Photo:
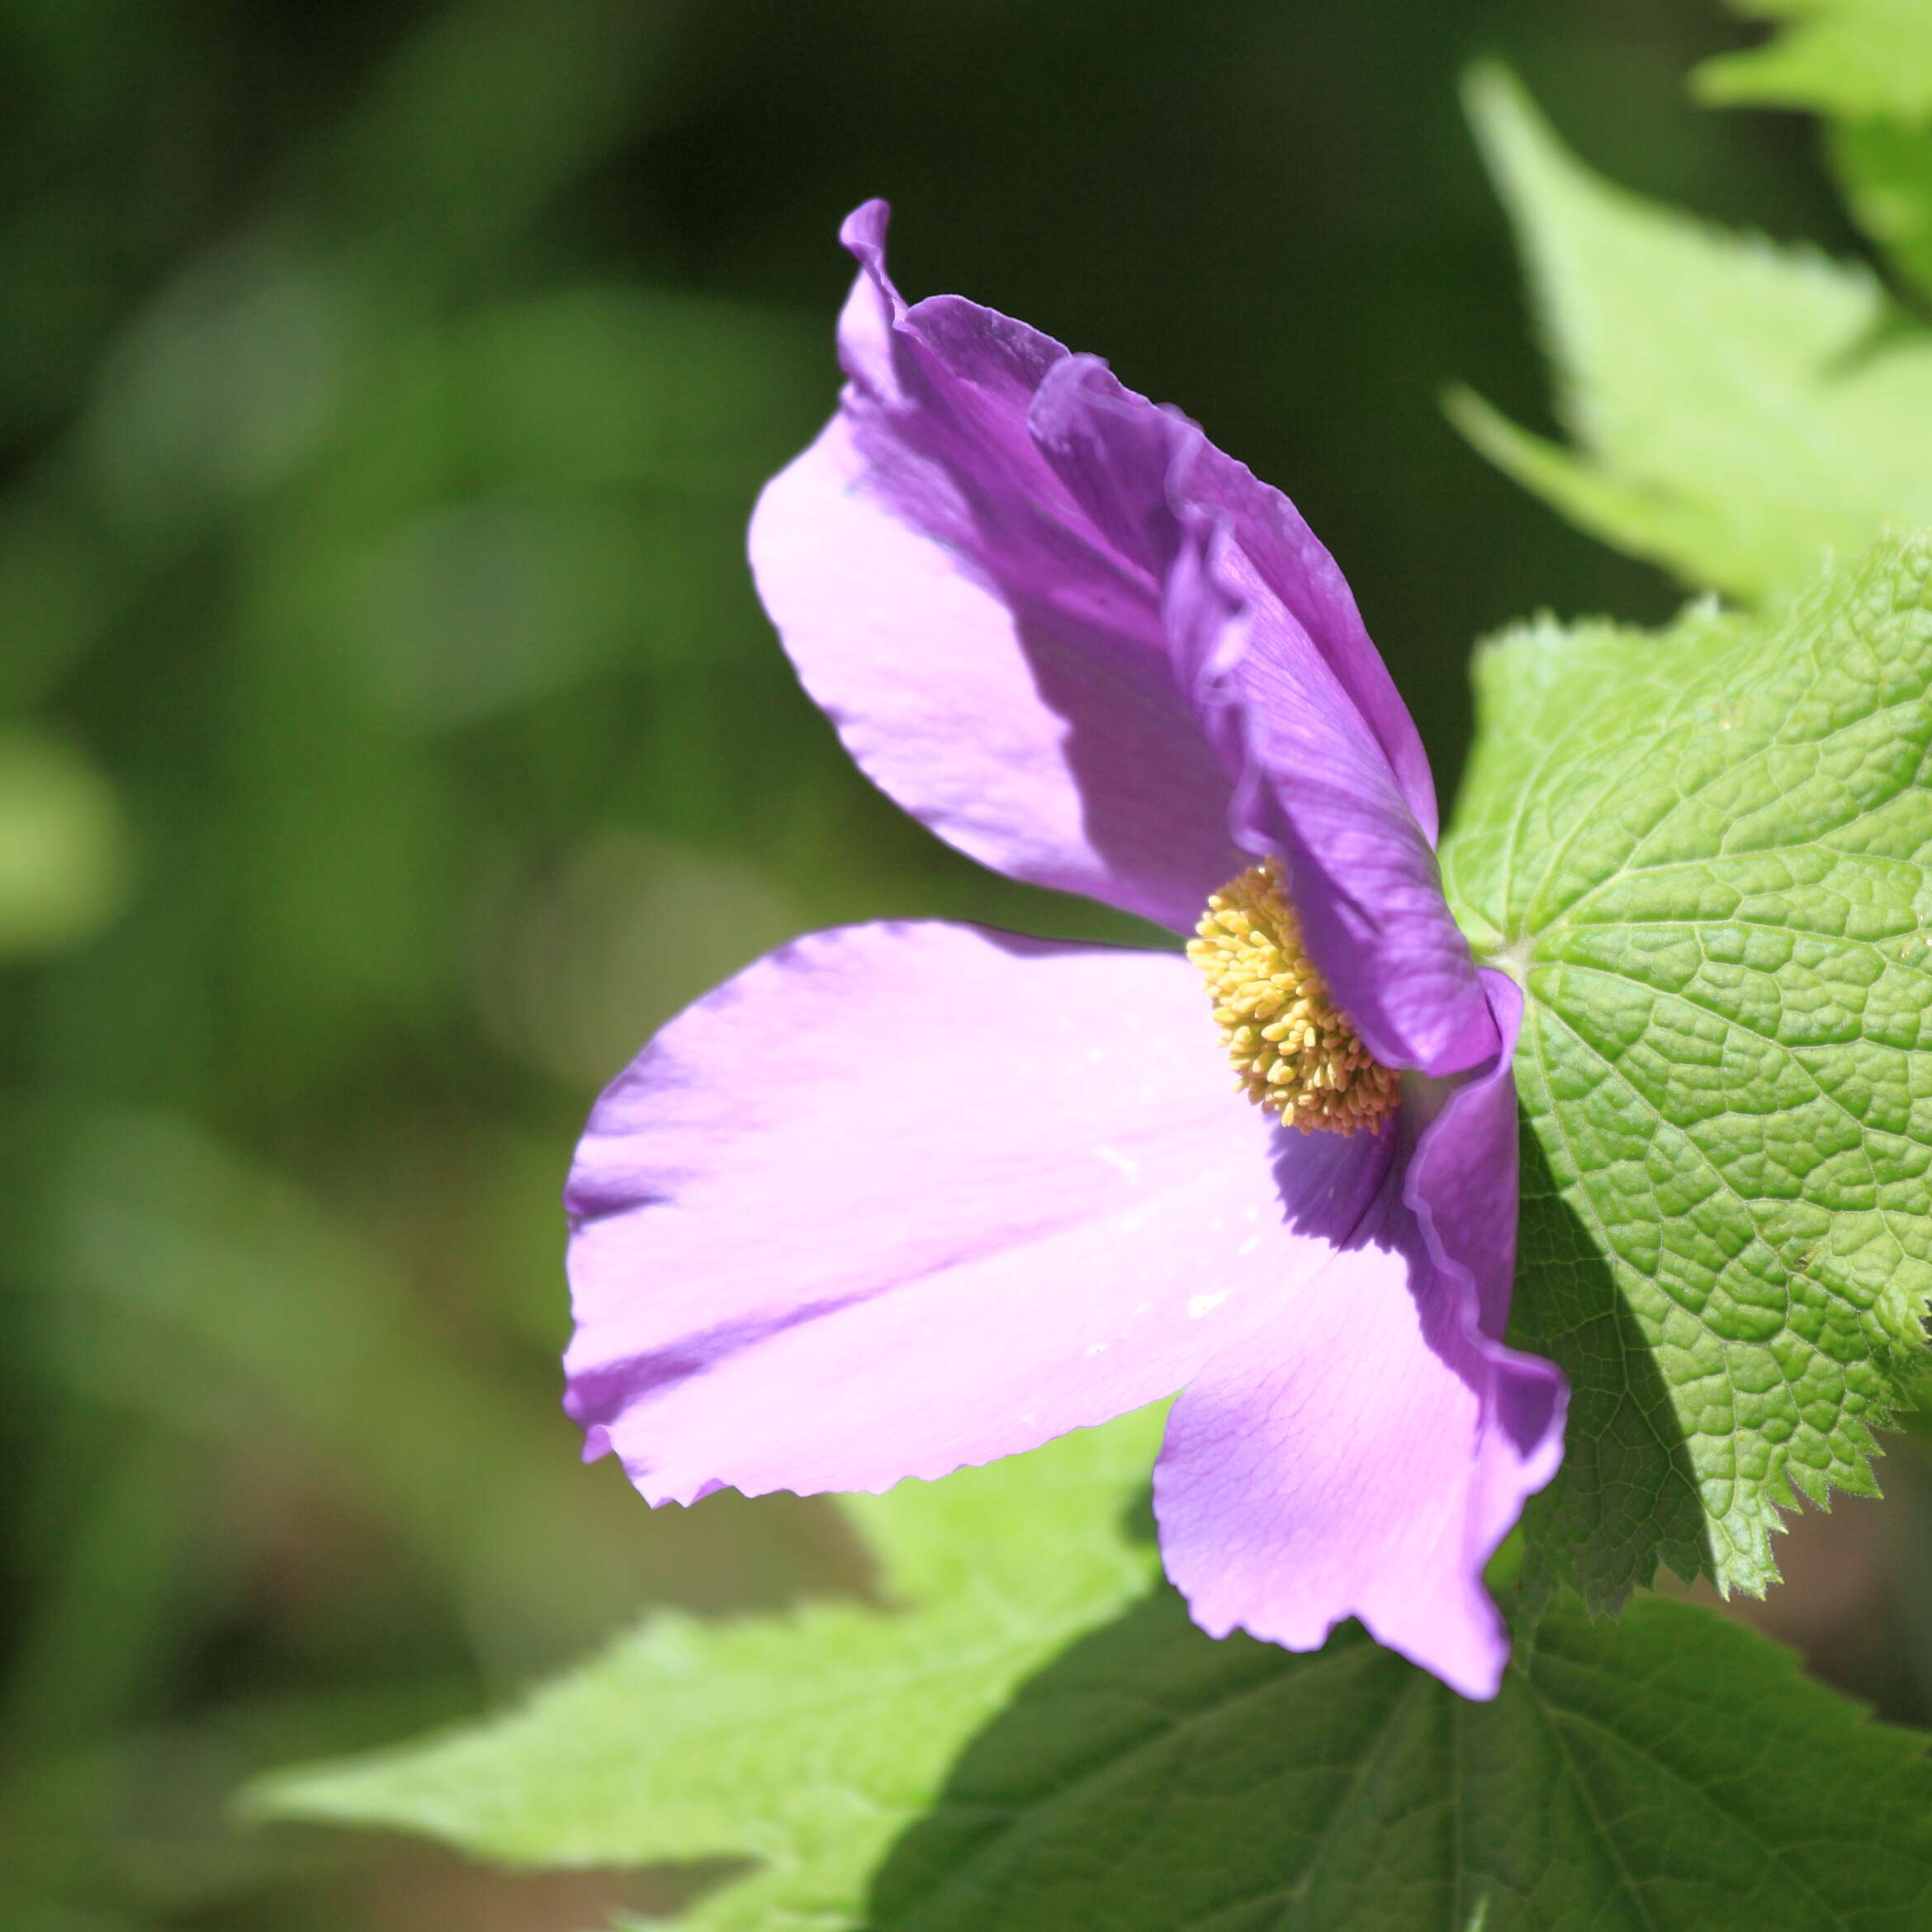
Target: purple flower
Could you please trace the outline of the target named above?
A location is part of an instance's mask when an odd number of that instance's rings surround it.
[[[852,215],[843,239],[863,266],[839,330],[847,388],[826,431],[763,494],[750,539],[759,589],[805,684],[870,779],[942,837],[990,867],[1198,934],[1189,954],[1058,944],[945,923],[883,924],[816,934],[760,960],[667,1025],[598,1101],[568,1186],[575,1314],[567,1403],[593,1457],[613,1448],[651,1503],[689,1502],[716,1489],[872,1490],[1001,1457],[1178,1392],[1153,1479],[1163,1559],[1200,1627],[1312,1649],[1346,1615],[1470,1697],[1495,1693],[1508,1644],[1480,1570],[1560,1458],[1565,1385],[1552,1365],[1503,1348],[1516,1220],[1515,985],[1474,962],[1439,888],[1432,782],[1420,741],[1334,563],[1287,500],[1211,446],[1197,427],[1023,324],[952,296],[905,305],[884,270],[883,203]]]

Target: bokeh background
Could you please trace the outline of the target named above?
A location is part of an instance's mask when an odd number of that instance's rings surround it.
[[[12,1932],[296,1932],[341,1926],[562,1932],[675,1896],[651,1874],[510,1878],[397,1842],[235,1828],[230,1794],[254,1769],[392,1739],[492,1706],[662,1602],[721,1609],[863,1583],[828,1509],[786,1498],[651,1515],[608,1463],[583,1470],[556,1399],[566,1322],[556,1191],[589,1101],[651,1030],[705,986],[799,929],[877,915],[968,916],[1072,935],[1109,930],[1096,912],[979,876],[867,790],[796,689],[750,591],[741,533],[759,482],[808,438],[832,403],[841,215],[874,192],[897,203],[896,268],[909,291],[959,288],[1097,352],[1290,491],[1341,559],[1451,788],[1469,728],[1464,664],[1476,635],[1537,606],[1657,619],[1676,590],[1565,530],[1460,444],[1437,400],[1458,378],[1532,424],[1549,411],[1506,235],[1457,115],[1456,74],[1475,54],[1509,59],[1588,158],[1636,187],[1852,252],[1802,119],[1699,112],[1681,84],[1694,59],[1749,36],[1713,0],[882,0],[3,1],[0,21],[0,1921]],[[1829,1671],[1904,1716],[1925,1710],[1924,1483],[1905,1451],[1887,1506],[1846,1505],[1792,1543],[1793,1587],[1768,1615]]]

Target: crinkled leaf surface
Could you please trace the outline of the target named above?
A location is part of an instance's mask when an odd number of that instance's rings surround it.
[[[1870,1491],[1871,1430],[1897,1399],[1897,1377],[1923,1355],[1920,1322],[1932,1276],[1932,542],[1896,537],[1812,585],[1778,627],[1695,611],[1662,636],[1541,623],[1489,648],[1478,666],[1483,727],[1444,864],[1451,897],[1477,944],[1521,975],[1528,1000],[1516,1073],[1527,1120],[1522,1256],[1513,1314],[1514,1338],[1561,1361],[1574,1384],[1565,1470],[1527,1513],[1533,1578],[1570,1582],[1601,1605],[1650,1580],[1659,1560],[1755,1591],[1776,1577],[1767,1538],[1798,1492]]]
[[[1731,0],[1735,11],[1788,23],[1764,45],[1707,60],[1693,74],[1693,87],[1702,99],[1717,103],[1752,103],[1811,109],[1847,118],[1888,117],[1922,122],[1932,116],[1932,9],[1922,0]]]
[[[1157,1566],[1151,1543],[1125,1534],[1123,1514],[1144,1492],[1159,1433],[1156,1410],[1063,1438],[1033,1455],[844,1503],[877,1554],[890,1612],[850,1603],[812,1604],[790,1613],[705,1624],[680,1615],[656,1616],[611,1652],[497,1722],[381,1758],[287,1773],[257,1788],[250,1804],[259,1815],[410,1828],[508,1863],[586,1866],[741,1857],[760,1861],[756,1872],[708,1897],[688,1922],[705,1932],[765,1932],[850,1925],[872,1865],[935,1796],[959,1749],[1043,1663],[1144,1590]]]
[[[1451,399],[1451,414],[1480,450],[1577,524],[1610,543],[1666,566],[1688,583],[1754,602],[1782,600],[1830,554],[1856,553],[1890,524],[1932,524],[1932,335],[1900,329],[1883,290],[1867,269],[1720,229],[1627,193],[1591,173],[1563,148],[1512,79],[1489,69],[1472,76],[1467,99],[1483,149],[1518,232],[1559,386],[1559,413],[1575,440],[1568,448],[1524,431],[1466,392]]]

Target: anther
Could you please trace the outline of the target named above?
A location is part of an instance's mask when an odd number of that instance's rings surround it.
[[[1398,1104],[1400,1077],[1371,1057],[1310,960],[1277,863],[1271,859],[1250,869],[1211,895],[1186,954],[1207,978],[1214,1009],[1241,1091],[1305,1133],[1318,1129],[1347,1134],[1378,1125]]]

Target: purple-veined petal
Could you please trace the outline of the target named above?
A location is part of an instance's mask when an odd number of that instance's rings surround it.
[[[862,267],[840,326],[849,384],[833,424],[761,498],[751,542],[760,591],[804,682],[859,764],[888,793],[968,855],[1016,877],[1096,897],[1186,931],[1210,892],[1263,853],[1286,859],[1312,954],[1372,1052],[1386,1063],[1446,1074],[1489,1058],[1495,1040],[1468,950],[1442,899],[1433,855],[1436,799],[1419,738],[1366,632],[1342,575],[1290,502],[1210,445],[1196,424],[1125,389],[1099,361],[958,296],[906,305],[885,272],[883,203],[853,215],[845,237]]]
[[[1229,782],[1175,690],[1163,654],[1144,643],[1124,642],[1099,623],[1029,618],[949,547],[916,531],[867,484],[850,425],[842,416],[765,490],[751,527],[751,556],[760,593],[809,694],[831,718],[855,763],[888,794],[965,854],[1016,878],[1091,897],[1181,931],[1191,927],[1208,894],[1246,863],[1228,831]]]
[[[848,220],[844,237],[862,268],[841,323],[841,352],[850,380],[833,424],[760,500],[751,542],[760,592],[804,681],[862,767],[891,795],[962,850],[1015,877],[1091,895],[1186,931],[1210,892],[1265,851],[1300,859],[1311,890],[1328,895],[1366,847],[1371,863],[1347,884],[1352,897],[1312,940],[1361,1006],[1364,1038],[1388,1062],[1446,1072],[1480,1062],[1494,1045],[1466,951],[1442,903],[1432,857],[1437,804],[1419,737],[1366,632],[1342,575],[1288,500],[1212,447],[1189,419],[1123,388],[1101,364],[1011,319],[951,296],[907,305],[885,272],[883,204],[870,203]],[[1362,961],[1386,939],[1413,983],[1386,994]]]
[[[1214,445],[1197,425],[1176,409],[1158,407],[1121,385],[1097,357],[1074,356],[1044,371],[1029,416],[1034,438],[1085,511],[1121,552],[1164,585],[1190,532],[1221,532],[1229,560],[1224,588],[1266,619],[1258,642],[1311,654],[1328,674],[1306,693],[1328,713],[1347,711],[1388,765],[1396,795],[1432,849],[1439,827],[1433,780],[1418,732],[1364,625],[1342,572],[1290,500]],[[1174,638],[1183,663],[1189,655],[1186,639]]]
[[[1492,1058],[1497,1038],[1469,949],[1444,901],[1432,845],[1433,789],[1413,727],[1366,639],[1340,574],[1286,501],[1211,447],[1196,426],[1125,391],[1096,359],[1071,356],[1044,372],[1029,414],[1035,440],[1095,528],[1163,587],[1163,623],[1201,730],[1234,782],[1229,825],[1244,851],[1283,857],[1311,954],[1371,1050],[1385,1064],[1446,1075]],[[1362,703],[1391,722],[1386,743]]]
[[[841,324],[841,350],[850,379],[839,414],[811,447],[766,488],[752,520],[751,555],[760,594],[808,692],[831,718],[856,762],[890,796],[968,855],[1014,877],[1103,900],[1180,930],[1190,929],[1208,895],[1244,863],[1229,831],[1229,784],[1174,674],[1153,580],[1094,526],[1030,440],[1026,412],[1043,376],[1068,356],[1061,345],[1015,321],[954,297],[933,298],[908,310],[884,274],[883,204],[873,203],[847,222],[846,239],[864,265]]]
[[[1440,1076],[1470,1068],[1494,1057],[1497,1035],[1468,945],[1445,902],[1432,841],[1361,714],[1342,699],[1333,667],[1262,579],[1227,523],[1205,513],[1190,513],[1188,538],[1167,580],[1167,618],[1174,636],[1186,641],[1202,727],[1238,779],[1230,823],[1243,846],[1283,859],[1309,954],[1371,1053],[1384,1063]]]
[[[1155,1479],[1155,1504],[1166,1567],[1204,1628],[1218,1636],[1237,1627],[1295,1649],[1314,1649],[1341,1618],[1357,1616],[1376,1637],[1472,1698],[1494,1696],[1508,1652],[1507,1632],[1481,1582],[1482,1569],[1532,1494],[1551,1479],[1560,1461],[1566,1388],[1555,1366],[1501,1345],[1513,1264],[1518,1125],[1509,1060],[1520,1019],[1521,994],[1499,974],[1484,973],[1503,1046],[1495,1065],[1434,1100],[1417,1096],[1378,1200],[1349,1245],[1295,1290],[1275,1328],[1210,1361],[1174,1407]]]
[[[569,1412],[587,1428],[586,1455],[614,1447],[648,1499],[689,1501],[715,1488],[869,1490],[1002,1456],[1170,1395],[1238,1334],[1285,1319],[1297,1281],[1323,1267],[1380,1186],[1395,1137],[1287,1134],[1231,1091],[1196,973],[1172,954],[1056,945],[948,925],[849,928],[805,939],[758,963],[671,1023],[597,1103],[567,1189],[577,1333],[566,1357]]]

